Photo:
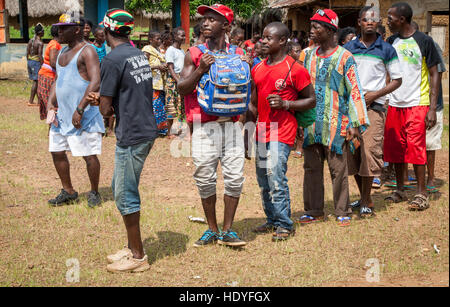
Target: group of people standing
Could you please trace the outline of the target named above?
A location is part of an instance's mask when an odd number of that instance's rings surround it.
[[[177,28],[170,33],[149,32],[149,45],[140,50],[132,46],[128,38],[134,26],[134,17],[123,9],[108,10],[102,24],[102,32],[111,51],[100,58],[98,51],[102,44],[91,45],[84,39],[85,20],[73,14],[63,14],[58,25],[58,43],[69,44],[59,52],[54,51],[51,67],[57,72],[48,93],[47,120],[50,125],[49,149],[63,186],[60,194],[48,203],[57,206],[77,200],[79,196],[72,186],[66,150],[85,159],[92,190],[87,201],[90,207],[101,203],[98,187],[100,167],[97,157],[101,152],[101,135],[105,130],[102,118],[116,117],[115,135],[117,139],[112,187],[115,201],[126,227],[128,242],[124,248],[107,256],[109,272],[140,272],[150,269],[140,236],[140,217],[141,203],[138,186],[144,163],[158,135],[170,133],[174,119],[185,118],[191,130],[192,156],[195,167],[194,178],[209,228],[193,245],[203,247],[215,243],[238,248],[247,244],[232,228],[244,183],[244,161],[255,156],[255,170],[267,221],[253,230],[257,233],[271,233],[273,242],[285,240],[295,235],[295,223],[308,224],[324,220],[324,164],[326,160],[331,176],[336,221],[339,226],[350,226],[353,208],[350,204],[348,176],[354,175],[362,197],[357,205],[361,218],[374,216],[374,206],[371,196],[373,178],[380,175],[384,161],[395,164],[398,187],[386,201],[399,202],[407,199],[402,185],[404,163],[413,163],[418,183],[418,192],[409,205],[409,210],[423,210],[429,207],[425,178],[427,132],[435,128],[439,85],[437,65],[441,62],[431,38],[411,27],[412,11],[407,3],[396,3],[388,10],[388,25],[393,35],[386,43],[376,29],[380,21],[372,7],[364,7],[360,12],[358,22],[362,33],[342,47],[336,40],[339,18],[331,9],[317,10],[311,19],[310,46],[303,50],[300,43],[293,41],[287,26],[280,22],[269,23],[262,33],[243,43],[243,33],[239,29],[230,31],[235,13],[225,5],[199,6],[197,12],[204,17],[196,32],[196,43],[185,52],[180,48],[185,40],[185,30]],[[236,53],[240,61],[251,67],[251,93],[248,110],[239,116],[212,116],[199,105],[197,90],[201,80],[215,62],[215,55]],[[293,221],[287,174],[288,159],[293,148],[303,151],[305,173],[303,192],[305,214]],[[221,230],[216,217],[216,194],[217,168],[220,162],[224,179],[224,220]],[[232,49],[230,43],[243,46]]]

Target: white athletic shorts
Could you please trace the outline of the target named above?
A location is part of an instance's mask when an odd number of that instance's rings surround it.
[[[437,122],[436,120],[436,125],[432,128],[428,130],[426,130],[426,150],[429,151],[434,151],[439,150],[442,148],[441,139],[443,131],[443,110],[436,112]]]
[[[49,151],[54,152],[71,151],[72,156],[85,157],[85,156],[100,155],[102,146],[102,134],[97,132],[91,133],[84,131],[79,135],[64,136],[61,134],[50,130],[49,139]]]

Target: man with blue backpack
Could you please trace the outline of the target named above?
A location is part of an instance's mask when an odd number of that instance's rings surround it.
[[[242,190],[244,179],[243,173],[244,167],[244,146],[242,131],[237,123],[239,119],[239,115],[245,113],[250,99],[250,67],[252,60],[244,55],[244,51],[237,47],[226,43],[225,34],[234,17],[233,10],[219,3],[212,6],[198,6],[198,13],[204,17],[203,30],[207,43],[192,47],[187,52],[178,88],[181,95],[185,96],[185,108],[187,122],[193,125],[192,146],[193,161],[196,167],[194,178],[196,182],[209,228],[193,246],[199,247],[218,242],[223,245],[238,247],[246,244],[231,228]],[[224,201],[225,207],[223,229],[219,230],[216,218],[216,191],[217,167],[220,160],[222,168],[225,186]]]

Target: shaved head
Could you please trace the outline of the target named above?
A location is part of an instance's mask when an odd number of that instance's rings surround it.
[[[290,32],[287,26],[284,24],[280,22],[272,22],[266,26],[266,29],[273,29],[274,31],[273,33],[279,37],[279,38],[284,37],[286,38],[286,41],[290,36]]]

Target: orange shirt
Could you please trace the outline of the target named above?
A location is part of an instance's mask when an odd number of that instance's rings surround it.
[[[47,46],[44,53],[44,64],[41,68],[39,72],[39,75],[43,75],[49,77],[55,77],[55,72],[50,68],[50,50],[54,49],[58,50],[58,51],[62,49],[62,46],[55,40],[51,40]]]

